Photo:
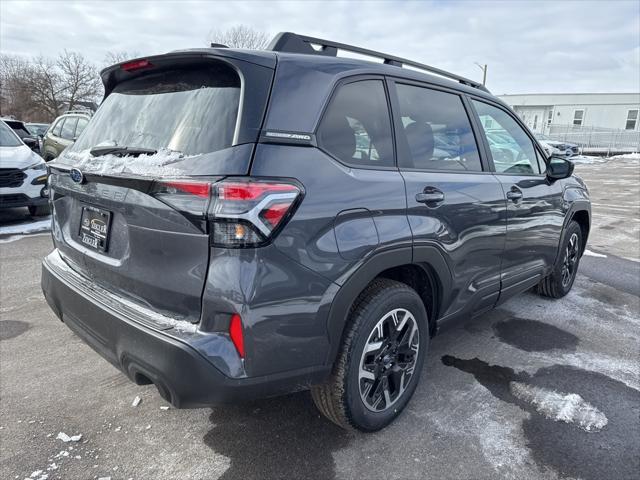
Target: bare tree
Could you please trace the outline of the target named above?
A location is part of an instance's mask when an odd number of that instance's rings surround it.
[[[232,48],[263,49],[269,44],[269,36],[263,31],[257,30],[245,25],[238,25],[225,30],[212,30],[208,35],[209,43],[216,43],[225,45]]]
[[[140,56],[139,52],[135,51],[127,51],[122,50],[118,51],[108,51],[105,55],[103,62],[105,66],[109,66],[120,63],[125,62],[123,61],[134,59]]]
[[[79,102],[95,102],[101,90],[101,84],[95,66],[79,53],[65,51],[55,59],[40,56],[31,59],[4,54],[0,56],[0,114],[10,115],[23,120],[51,121],[66,109],[78,108]]]
[[[65,51],[58,58],[56,64],[60,73],[61,80],[61,84],[64,94],[64,100],[67,104],[69,109],[76,107],[79,101],[95,101],[101,90],[101,84],[96,67],[92,64],[82,55],[78,53]]]
[[[30,62],[24,58],[14,55],[0,54],[0,116],[12,116],[18,118],[25,118],[36,108],[31,96],[28,79],[30,75]]]

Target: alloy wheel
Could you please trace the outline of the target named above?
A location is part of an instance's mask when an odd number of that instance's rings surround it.
[[[562,285],[565,289],[571,282],[576,270],[579,257],[579,241],[577,233],[573,233],[570,238],[565,251],[562,268]]]
[[[360,361],[358,378],[360,395],[363,402],[367,409],[378,412],[386,410],[398,401],[409,384],[414,374],[415,366],[419,350],[419,341],[420,337],[418,324],[413,315],[408,310],[400,308],[390,311],[379,320],[369,335]]]

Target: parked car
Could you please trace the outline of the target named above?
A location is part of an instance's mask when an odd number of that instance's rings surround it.
[[[86,127],[92,115],[91,111],[80,110],[78,111],[70,111],[56,118],[52,125],[47,131],[42,140],[42,156],[47,161],[53,160],[66,148],[74,143],[75,141]]]
[[[46,164],[40,156],[32,151],[8,125],[5,121],[0,121],[0,209],[7,208],[27,207],[31,215],[36,216],[45,215],[49,213]]]
[[[25,124],[29,132],[33,135],[39,137],[43,137],[48,129],[50,125],[51,124],[45,123],[27,123]]]
[[[107,97],[81,136],[50,165],[54,251],[43,261],[42,288],[50,307],[69,328],[138,384],[154,383],[162,397],[177,407],[199,407],[310,389],[316,405],[327,418],[344,428],[373,432],[390,423],[407,405],[419,382],[431,339],[442,324],[461,318],[481,322],[480,314],[533,287],[542,295],[558,299],[571,290],[592,220],[587,189],[565,158],[548,158],[537,140],[510,108],[478,83],[416,62],[325,40],[283,32],[266,51],[207,48],[179,51],[114,65],[101,73]],[[498,150],[488,142],[483,126],[490,121],[511,139],[517,154],[497,164]],[[379,63],[335,56],[338,49],[379,58]],[[455,151],[435,148],[434,132],[447,137],[439,139]]]
[[[25,123],[21,121],[13,119],[7,119],[3,118],[2,120],[7,125],[15,132],[25,145],[26,145],[32,150],[39,154],[40,148],[38,141],[37,136],[33,135],[27,128]]]
[[[557,155],[569,157],[579,154],[579,146],[575,144],[571,143],[553,140],[549,137],[545,135],[541,134],[535,134],[538,140],[545,150],[548,155]]]

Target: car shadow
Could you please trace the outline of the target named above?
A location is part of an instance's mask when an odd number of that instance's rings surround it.
[[[210,420],[212,427],[202,440],[212,450],[229,458],[230,466],[220,478],[225,480],[238,479],[331,479],[336,477],[332,453],[346,447],[353,435],[332,424],[316,411],[309,392],[303,392],[282,397],[235,405],[227,405],[212,409]]]

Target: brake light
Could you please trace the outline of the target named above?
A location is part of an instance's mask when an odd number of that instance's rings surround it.
[[[236,314],[232,314],[229,326],[229,334],[232,341],[240,357],[243,358],[245,357],[243,330],[242,321],[240,315]]]
[[[214,184],[212,206],[210,210],[213,229],[213,242],[214,246],[233,247],[243,247],[256,246],[266,243],[291,215],[301,196],[301,189],[295,183],[281,182],[276,182],[253,179],[232,180],[231,179]]]
[[[212,245],[230,248],[253,247],[266,244],[286,222],[301,199],[302,191],[298,184],[288,181],[270,181],[248,177],[216,181],[210,177],[201,180],[179,179],[165,179],[155,181],[150,192],[154,197],[183,214],[206,233],[208,222]]]
[[[120,65],[120,69],[127,71],[133,71],[145,68],[149,68],[153,66],[151,62],[146,59],[139,59],[141,60],[136,60],[124,63]]]

